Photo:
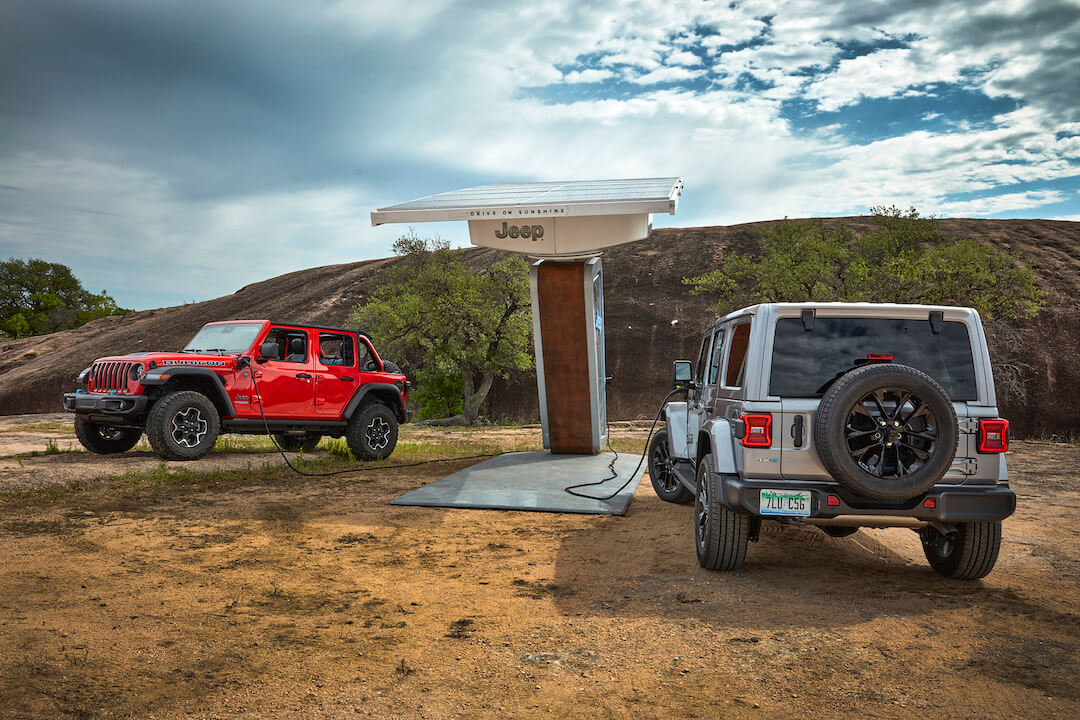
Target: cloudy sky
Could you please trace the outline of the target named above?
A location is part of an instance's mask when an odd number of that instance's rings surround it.
[[[931,0],[747,0],[742,2],[533,0],[328,2],[85,0],[5,0],[0,6],[0,257],[42,257],[71,265],[91,289],[108,289],[124,306],[146,308],[214,297],[285,271],[386,255],[401,226],[370,227],[369,210],[435,192],[494,182],[680,175],[687,185],[678,217],[656,216],[655,225],[725,224],[781,217],[855,214],[884,203],[950,216],[1080,219],[1080,0],[935,1]],[[465,243],[464,223],[417,228]]]

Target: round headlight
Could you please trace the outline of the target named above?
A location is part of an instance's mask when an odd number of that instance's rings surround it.
[[[80,387],[86,387],[91,374],[92,368],[85,368],[77,377],[77,382]]]
[[[141,364],[137,364],[132,367],[130,374],[130,378],[133,380],[137,380],[143,375],[144,369]]]

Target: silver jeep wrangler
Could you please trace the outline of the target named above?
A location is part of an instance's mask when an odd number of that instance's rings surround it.
[[[696,365],[684,360],[674,362],[674,384],[687,392],[687,400],[666,405],[666,425],[649,443],[649,470],[655,492],[665,501],[694,505],[693,526],[699,563],[710,570],[734,570],[743,566],[748,540],[757,540],[762,520],[810,524],[835,538],[852,534],[860,527],[910,527],[920,534],[926,557],[935,571],[953,579],[983,578],[994,566],[1001,541],[1001,521],[1015,511],[1015,495],[1007,485],[1008,422],[998,417],[993,376],[983,329],[977,311],[960,307],[850,303],[752,305],[719,319],[706,331]]]

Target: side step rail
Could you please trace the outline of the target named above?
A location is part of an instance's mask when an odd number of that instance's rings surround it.
[[[692,463],[688,461],[676,461],[672,466],[672,470],[682,485],[690,492],[696,494],[697,490],[696,483],[696,471]]]

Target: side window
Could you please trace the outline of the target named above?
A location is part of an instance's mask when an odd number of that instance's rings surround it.
[[[331,333],[319,333],[319,357],[322,365],[352,367],[355,362],[355,356],[353,340],[350,335]]]
[[[713,336],[710,331],[704,338],[697,363],[695,367],[695,374],[698,385],[703,384],[703,381],[706,376],[706,368],[709,357],[709,353]]]
[[[725,334],[725,330],[719,330],[716,335],[709,363],[708,380],[708,384],[713,385],[717,383],[721,365],[724,346]]]
[[[724,387],[741,388],[744,384],[746,372],[746,362],[751,323],[747,322],[737,325],[732,329],[729,355],[724,377]]]
[[[306,331],[282,328],[273,328],[268,334],[265,342],[274,342],[278,348],[277,356],[269,359],[285,362],[296,363],[305,363],[308,358],[308,335]]]
[[[359,368],[363,370],[372,371],[379,371],[378,365],[374,359],[374,355],[366,340],[361,339],[359,346]]]

